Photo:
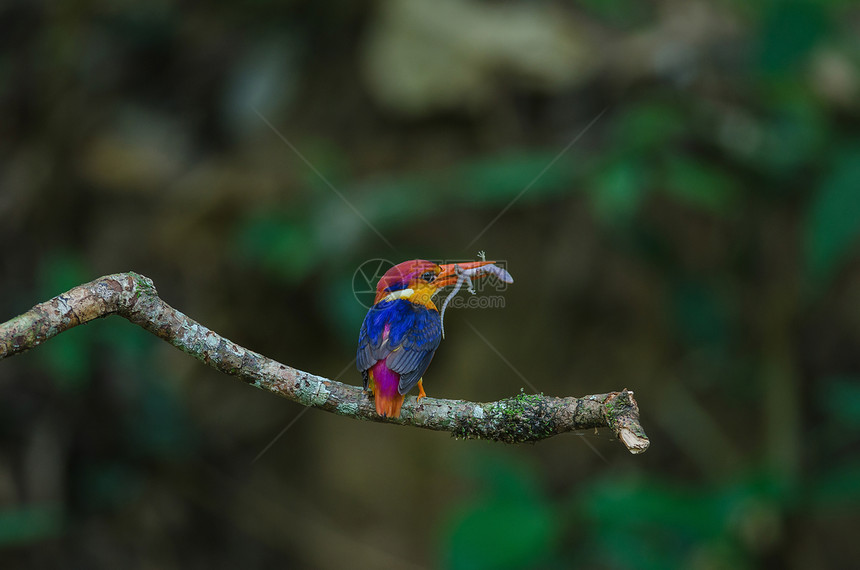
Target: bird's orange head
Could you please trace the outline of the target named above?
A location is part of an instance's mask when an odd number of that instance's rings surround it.
[[[446,286],[455,284],[460,277],[460,271],[493,264],[493,261],[480,261],[439,265],[430,261],[417,259],[399,263],[387,271],[380,280],[377,286],[374,304],[391,299],[405,299],[435,309],[432,298],[440,289]]]

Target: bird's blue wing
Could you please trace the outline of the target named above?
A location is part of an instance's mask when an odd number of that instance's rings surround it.
[[[389,369],[400,374],[398,390],[400,394],[406,394],[416,385],[426,371],[441,340],[441,324],[439,313],[416,305],[413,321],[408,329],[403,332],[402,337],[395,339],[393,335],[389,338],[395,347],[387,357],[386,364]]]
[[[364,387],[367,388],[368,378],[368,372],[373,365],[380,360],[384,359],[391,351],[389,343],[384,342],[384,329],[391,319],[391,313],[396,310],[391,303],[381,303],[371,308],[367,314],[360,328],[356,358],[356,367],[362,373],[364,381]]]
[[[380,360],[386,359],[387,368],[400,375],[398,390],[400,394],[405,394],[414,387],[426,371],[441,340],[441,322],[438,312],[405,300],[396,300],[375,305],[368,313],[361,327],[355,365],[363,374],[366,388],[367,380],[367,371]],[[384,339],[384,329],[388,327],[388,338]]]

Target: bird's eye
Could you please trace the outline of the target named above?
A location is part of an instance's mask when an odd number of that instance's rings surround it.
[[[436,278],[436,274],[433,272],[426,272],[420,277],[424,280],[429,283],[434,281]]]

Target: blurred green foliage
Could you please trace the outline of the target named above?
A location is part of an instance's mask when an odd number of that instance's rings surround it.
[[[558,514],[541,491],[538,477],[527,465],[513,464],[502,457],[485,456],[473,464],[477,476],[475,483],[479,490],[469,502],[457,506],[445,528],[444,567],[454,569],[494,569],[540,567],[552,556],[559,520]]]
[[[828,25],[828,19],[825,7],[826,3],[813,0],[768,1],[764,10],[759,39],[759,61],[761,69],[767,74],[796,72],[800,65],[826,33]]]
[[[813,196],[806,220],[805,257],[808,279],[820,290],[825,287],[839,269],[841,263],[848,260],[851,252],[857,250],[857,242],[860,237],[860,157],[860,146],[855,142],[837,151],[830,161],[832,167],[825,174]]]
[[[16,546],[31,543],[37,543],[57,536],[63,530],[63,519],[61,510],[55,505],[41,505],[0,511],[0,547]]]
[[[616,478],[599,482],[583,493],[582,506],[590,537],[586,558],[595,567],[623,567],[650,568],[689,567],[701,564],[720,567],[751,568],[757,566],[749,546],[768,547],[768,542],[777,540],[780,502],[788,494],[768,479],[754,476],[748,479],[716,488],[669,485],[657,480],[627,480]]]
[[[296,215],[290,219],[283,215],[262,212],[245,221],[240,229],[236,239],[242,253],[248,256],[261,266],[288,282],[294,282],[306,276],[314,267],[314,262],[320,252],[311,246],[314,242],[311,225],[305,222],[306,217]]]

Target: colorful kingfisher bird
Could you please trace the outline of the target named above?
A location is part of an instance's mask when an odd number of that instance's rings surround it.
[[[406,394],[417,385],[419,389],[418,400],[426,396],[421,379],[442,339],[442,324],[440,314],[432,298],[443,287],[491,273],[508,282],[512,282],[509,274],[489,261],[482,261],[443,265],[424,260],[412,260],[398,264],[386,272],[377,284],[375,300],[361,327],[357,352],[357,368],[363,374],[364,388],[373,392],[377,414],[386,417],[398,417]]]

